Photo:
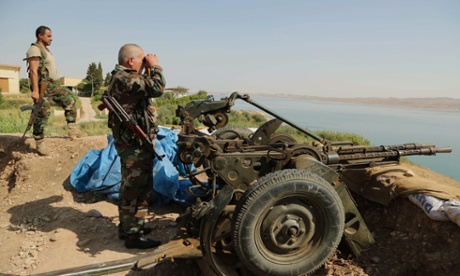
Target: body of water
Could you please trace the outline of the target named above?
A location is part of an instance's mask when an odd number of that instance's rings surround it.
[[[307,128],[311,130],[328,130],[332,131],[356,133],[370,140],[372,145],[388,145],[410,143],[432,143],[439,147],[452,146],[452,153],[438,154],[434,156],[412,156],[407,159],[444,175],[452,177],[460,181],[460,110],[427,109],[404,107],[367,105],[312,101],[297,99],[261,98],[251,95],[251,99],[303,128]],[[236,100],[234,110],[257,110],[259,109],[241,100]],[[214,99],[221,99],[220,95]]]

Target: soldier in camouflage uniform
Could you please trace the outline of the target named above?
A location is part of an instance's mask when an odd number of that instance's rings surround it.
[[[75,104],[75,100],[70,93],[63,89],[59,88],[55,83],[58,78],[55,60],[48,48],[53,40],[51,29],[45,26],[39,26],[36,31],[36,35],[37,41],[30,46],[26,54],[26,58],[29,65],[29,72],[30,84],[32,92],[32,99],[36,102],[39,98],[39,87],[42,82],[49,82],[48,87],[44,95],[45,99],[40,109],[34,123],[33,130],[33,135],[35,139],[38,152],[43,155],[47,155],[50,153],[43,143],[44,141],[44,130],[50,115],[50,104],[49,99],[60,105],[65,111],[65,116],[69,132],[70,138],[78,138],[84,136],[77,128],[75,123],[77,114]]]
[[[153,189],[153,177],[154,153],[142,147],[142,143],[130,129],[120,122],[114,114],[109,114],[109,125],[112,129],[115,147],[120,158],[122,179],[120,191],[119,212],[120,223],[119,228],[119,238],[125,240],[125,247],[130,248],[146,249],[160,246],[160,242],[145,237],[152,229],[144,227],[144,219],[148,209],[148,198]],[[144,55],[144,51],[136,44],[126,44],[119,49],[118,63],[112,73],[111,82],[106,93],[116,99],[125,110],[137,123],[154,143],[158,129],[156,124],[157,116],[156,111],[151,102],[151,98],[159,97],[164,93],[165,81],[156,55],[150,54]],[[140,72],[145,68],[144,73]]]

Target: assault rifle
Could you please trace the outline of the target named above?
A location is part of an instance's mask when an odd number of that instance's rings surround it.
[[[139,126],[135,120],[131,117],[128,114],[118,102],[112,96],[104,95],[102,98],[103,105],[98,106],[99,109],[106,107],[111,113],[115,114],[120,121],[121,122],[132,131],[133,131],[138,138],[142,141],[142,145],[147,149],[153,153],[161,162],[164,156],[160,156],[155,150],[152,142],[149,138]]]
[[[22,137],[23,138],[24,138],[26,134],[30,129],[33,125],[36,119],[36,117],[39,111],[40,111],[44,101],[44,95],[47,89],[49,82],[43,81],[40,83],[39,92],[39,99],[35,102],[33,106],[23,106],[20,108],[22,112],[23,111],[28,110],[32,110],[28,123],[28,124]]]

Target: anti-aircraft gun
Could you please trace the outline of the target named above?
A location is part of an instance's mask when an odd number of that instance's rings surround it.
[[[211,96],[204,100],[193,101],[177,108],[177,116],[182,120],[182,127],[178,137],[178,158],[186,165],[187,174],[193,185],[187,190],[197,201],[179,219],[180,230],[177,238],[149,253],[126,259],[51,272],[36,275],[97,275],[132,269],[147,268],[171,259],[186,258],[198,258],[205,275],[302,275],[311,273],[323,265],[334,252],[341,242],[355,256],[360,255],[374,240],[345,184],[341,181],[341,174],[345,171],[399,163],[401,157],[413,155],[432,155],[452,152],[450,147],[436,149],[435,145],[410,143],[386,146],[357,146],[347,141],[331,142],[300,127],[252,100],[249,96],[234,92],[228,97],[216,100]],[[262,125],[254,132],[244,127],[228,126],[228,114],[238,98],[275,117]],[[298,142],[292,136],[276,132],[284,122],[305,135],[312,142]],[[209,134],[199,131],[195,126],[196,120],[208,127]]]
[[[451,148],[437,148],[431,144],[419,144],[411,143],[387,146],[355,146],[350,141],[330,142],[300,127],[252,100],[249,96],[236,93],[217,101],[210,97],[205,100],[191,102],[177,110],[177,114],[182,120],[182,129],[178,136],[179,157],[182,162],[202,169],[196,172],[188,171],[189,176],[199,193],[190,190],[198,199],[189,215],[188,230],[200,239],[201,250],[205,261],[218,275],[296,275],[309,273],[317,269],[331,256],[341,241],[357,256],[374,241],[347,188],[341,181],[340,173],[346,170],[399,163],[402,156],[419,155],[432,155],[451,152]],[[245,128],[227,126],[229,113],[236,99],[240,99],[275,117],[260,127],[253,133]],[[289,135],[275,133],[284,122],[312,139],[312,142],[299,143]],[[197,130],[194,125],[195,119],[205,125],[212,134],[208,135]],[[201,182],[196,176],[205,173],[208,182]]]

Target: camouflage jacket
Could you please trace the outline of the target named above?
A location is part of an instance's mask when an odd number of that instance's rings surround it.
[[[165,80],[162,73],[162,68],[159,66],[154,66],[151,70],[151,76],[143,75],[139,74],[135,71],[121,65],[117,65],[112,72],[112,77],[110,85],[106,93],[116,99],[127,113],[132,117],[146,134],[151,138],[153,143],[158,131],[157,122],[157,113],[150,99],[162,96],[165,86]],[[109,114],[109,126],[112,130],[115,143],[124,143],[130,145],[140,142],[132,131],[127,127],[122,124],[114,114]]]

